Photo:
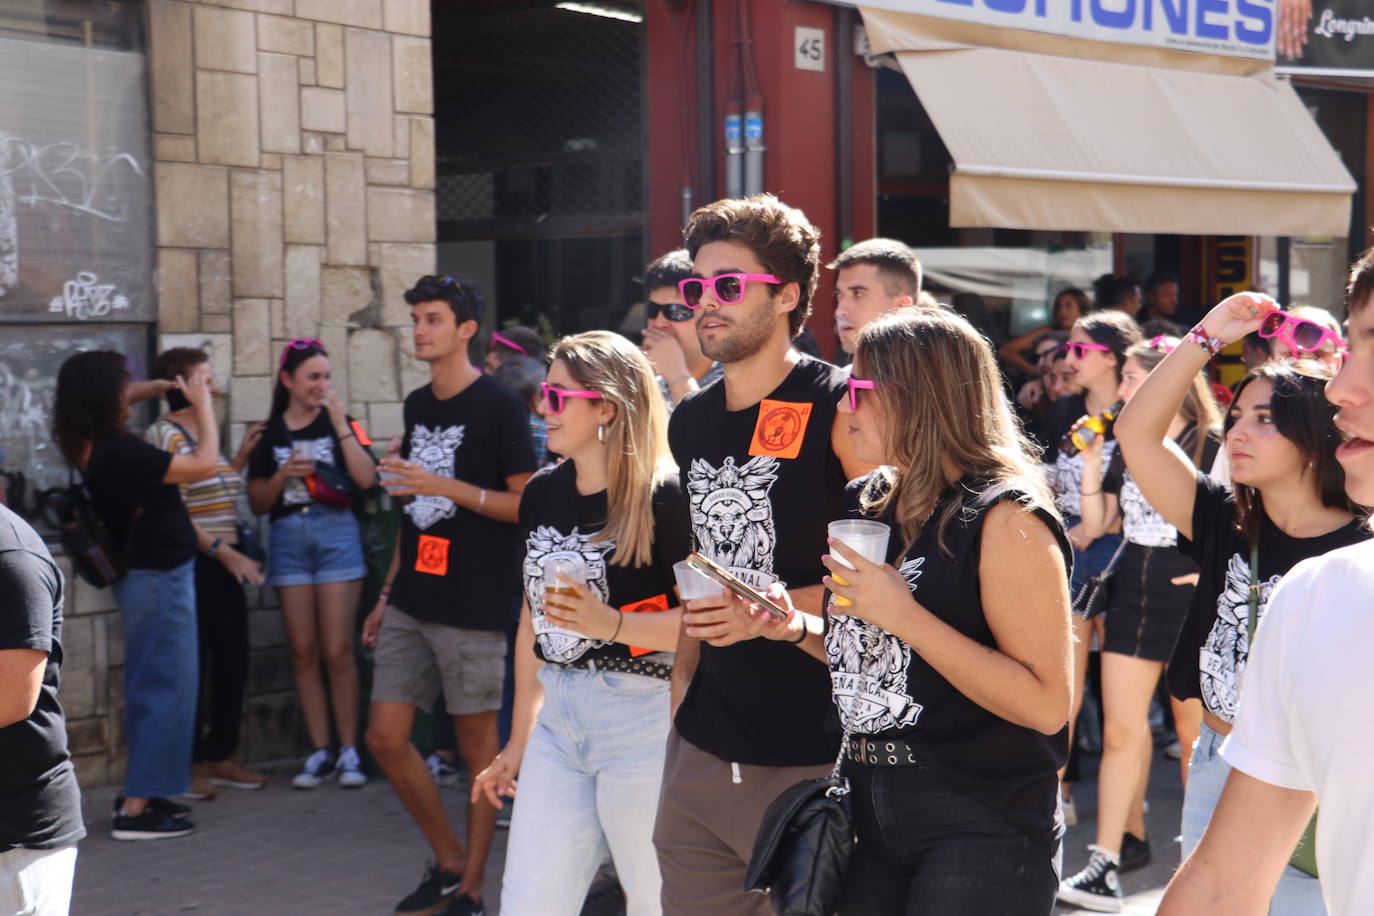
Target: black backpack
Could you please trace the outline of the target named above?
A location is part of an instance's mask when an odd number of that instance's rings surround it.
[[[133,525],[123,555],[116,556],[110,531],[94,510],[85,482],[77,483],[73,476],[67,487],[53,488],[44,491],[40,498],[48,519],[56,527],[65,552],[79,577],[97,588],[109,587],[124,576],[133,539]],[[141,503],[134,511],[134,522],[143,515]],[[94,452],[88,466],[93,463]]]

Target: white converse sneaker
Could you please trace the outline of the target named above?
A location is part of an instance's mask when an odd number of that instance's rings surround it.
[[[318,748],[306,760],[302,770],[292,780],[293,787],[297,789],[313,789],[318,787],[325,781],[338,775],[334,753],[329,748]]]
[[[345,745],[340,748],[337,766],[338,777],[341,788],[359,788],[365,785],[368,780],[361,767],[361,763],[356,747]]]
[[[1090,845],[1091,857],[1085,868],[1077,874],[1063,881],[1057,894],[1057,899],[1092,911],[1118,913],[1123,911],[1123,897],[1119,879],[1119,862],[1097,845]]]

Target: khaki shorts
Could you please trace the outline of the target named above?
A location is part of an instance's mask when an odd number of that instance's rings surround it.
[[[426,711],[432,707],[442,687],[447,712],[452,715],[468,715],[500,710],[507,649],[506,636],[500,632],[465,629],[418,620],[389,604],[385,610],[374,658],[374,670],[371,700],[375,702],[403,702]]]

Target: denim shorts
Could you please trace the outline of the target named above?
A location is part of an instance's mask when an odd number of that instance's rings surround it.
[[[323,584],[361,579],[366,575],[360,528],[352,511],[335,509],[315,503],[271,523],[269,529],[267,584],[274,587]]]

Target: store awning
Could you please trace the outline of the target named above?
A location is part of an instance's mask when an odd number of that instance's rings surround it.
[[[1354,181],[1290,85],[1266,70],[1256,75],[1229,75],[1001,49],[898,50],[896,56],[955,162],[950,184],[950,223],[954,226],[1208,235],[1346,236]]]

